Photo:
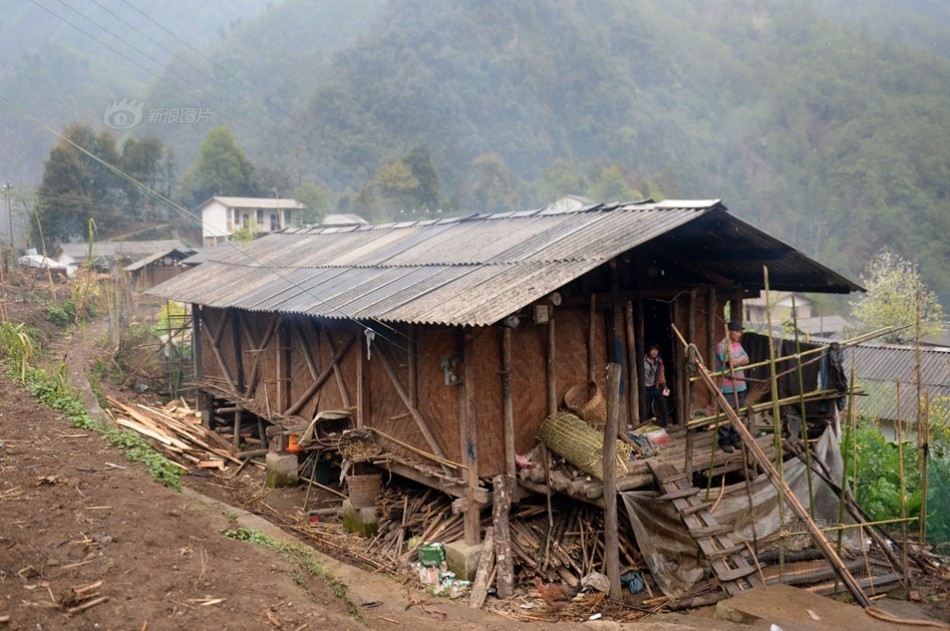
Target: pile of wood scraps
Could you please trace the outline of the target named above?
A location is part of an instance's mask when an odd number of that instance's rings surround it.
[[[109,413],[116,425],[135,432],[150,439],[153,445],[174,462],[184,466],[194,466],[205,469],[225,470],[228,462],[238,464],[243,463],[232,455],[230,444],[219,435],[203,426],[200,417],[181,400],[172,401],[161,409],[140,404],[127,404],[110,397],[107,401],[114,407]]]

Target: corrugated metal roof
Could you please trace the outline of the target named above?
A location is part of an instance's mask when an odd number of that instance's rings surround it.
[[[901,383],[900,410],[902,419],[908,421],[916,418],[917,404],[916,352],[913,347],[890,345],[860,344],[845,350],[844,366],[849,372],[853,356],[857,383],[869,394],[857,400],[857,410],[860,415],[876,419],[896,420],[898,416],[897,382]],[[929,390],[932,406],[941,405],[943,410],[949,410],[950,392],[950,348],[922,348],[920,354],[921,381],[921,394]]]
[[[703,216],[722,217],[731,228],[738,225],[717,200],[600,205],[569,212],[528,211],[339,229],[323,227],[267,235],[243,247],[233,247],[209,257],[209,262],[151,289],[150,293],[166,298],[211,306],[307,314],[316,316],[459,325],[489,325],[637,245],[671,233]],[[843,292],[856,286],[801,255],[805,271]],[[742,223],[739,227],[771,246],[796,251]],[[728,240],[729,252],[735,250],[735,240]]]

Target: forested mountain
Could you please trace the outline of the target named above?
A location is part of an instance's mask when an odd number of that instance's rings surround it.
[[[143,102],[149,81],[168,63],[173,51],[187,50],[186,43],[202,49],[263,9],[268,0],[231,0],[227,2],[184,4],[135,0],[0,0],[0,95],[52,129],[62,131],[72,122],[85,122],[102,127],[108,106],[123,100]],[[0,104],[0,177],[9,182],[38,183],[50,148],[57,138],[6,104]]]
[[[275,189],[316,181],[341,205],[377,218],[412,207],[414,199],[438,199],[445,209],[458,212],[538,207],[569,191],[608,201],[626,196],[722,198],[733,211],[841,270],[854,274],[883,244],[920,261],[924,280],[950,304],[950,201],[950,4],[933,0],[734,0],[662,2],[658,0],[473,0],[453,2],[414,0],[284,0],[226,30],[221,39],[195,38],[199,53],[181,48],[144,95],[150,108],[205,107],[210,116],[201,124],[142,124],[124,134],[154,134],[174,150],[183,172],[212,127],[225,125]],[[99,74],[90,66],[67,71],[63,81],[101,83],[102,101],[76,100],[76,118],[98,124],[104,107],[122,97],[122,75]],[[420,185],[420,172],[430,175],[428,198],[402,194]],[[49,100],[59,108],[74,97],[68,92]],[[65,66],[42,59],[57,73]]]

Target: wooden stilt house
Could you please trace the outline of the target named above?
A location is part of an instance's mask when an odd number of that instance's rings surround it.
[[[479,509],[491,502],[487,481],[499,472],[515,476],[516,456],[535,447],[540,424],[559,407],[568,388],[591,381],[604,388],[607,362],[623,365],[622,424],[633,425],[646,418],[640,373],[645,345],[658,342],[666,359],[674,419],[679,425],[711,399],[701,386],[691,386],[670,329],[674,323],[706,358],[723,335],[723,308],[741,315],[743,299],[758,296],[763,287],[763,266],[768,266],[772,290],[847,293],[860,287],[777,239],[731,215],[719,201],[671,201],[597,205],[574,210],[523,211],[381,225],[282,231],[222,252],[196,268],[150,290],[153,295],[192,304],[196,378],[205,406],[237,410],[237,428],[254,415],[262,424],[307,424],[322,410],[349,410],[355,426],[375,429],[387,456],[380,466],[457,496],[466,517],[466,540],[477,543]]]

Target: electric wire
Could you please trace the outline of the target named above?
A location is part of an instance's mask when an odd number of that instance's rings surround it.
[[[409,352],[408,344],[404,346],[396,342],[395,338],[387,337],[372,327],[367,326],[363,321],[347,313],[337,306],[316,294],[316,287],[307,283],[292,267],[289,274],[282,273],[267,255],[251,247],[253,242],[244,247],[240,247],[232,241],[224,241],[232,248],[253,263],[257,263],[262,270],[268,271],[315,300],[332,313],[336,313],[340,319],[351,321],[364,330],[370,330],[402,351]],[[39,120],[5,97],[0,94],[0,101],[41,128],[57,137],[118,176],[136,186],[149,195],[162,202],[184,218],[204,227],[216,236],[228,236],[205,222],[199,216],[155,190],[140,182],[117,167],[107,162]],[[396,336],[407,338],[406,335],[391,325],[376,318],[365,319],[391,332]]]

